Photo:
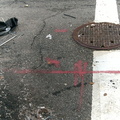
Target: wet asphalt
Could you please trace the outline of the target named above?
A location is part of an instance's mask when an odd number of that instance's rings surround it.
[[[1,40],[5,41],[12,37],[12,36],[17,35],[17,37],[12,40],[4,45],[0,47],[0,120],[42,120],[43,116],[44,120],[90,120],[91,118],[92,89],[91,81],[92,83],[92,75],[88,74],[84,75],[84,88],[82,85],[82,80],[80,77],[77,85],[75,87],[74,83],[75,75],[71,73],[61,73],[61,71],[74,71],[74,66],[78,61],[82,61],[82,65],[86,62],[88,63],[87,70],[92,70],[93,50],[83,47],[79,45],[73,40],[72,36],[73,30],[83,24],[91,22],[94,20],[95,12],[95,0],[59,0],[61,1],[55,0],[0,0],[0,11],[1,22],[4,18],[5,22],[8,18],[14,17],[18,18],[18,25],[14,31],[7,35],[1,36]],[[38,116],[38,111],[43,108],[47,109],[47,114],[44,110],[44,116],[42,113],[42,118],[39,114]],[[63,30],[65,32],[55,32],[59,30]],[[59,66],[55,66],[56,61],[58,62]],[[45,58],[48,58],[53,61],[51,62]],[[47,71],[58,71],[58,73],[52,72]],[[44,74],[40,72],[44,70]]]

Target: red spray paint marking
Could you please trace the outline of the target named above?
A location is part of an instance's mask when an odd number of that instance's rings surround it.
[[[81,79],[83,75],[82,70],[82,61],[78,61],[78,62],[74,64],[74,71],[79,71],[79,73],[75,73],[74,76],[74,85],[75,87],[78,83],[78,78],[81,77]]]
[[[67,32],[69,30],[65,29],[56,29],[55,32]]]
[[[103,73],[116,74],[120,74],[120,71],[113,71],[110,70],[106,71],[87,71],[87,73]]]
[[[82,61],[77,61],[79,62],[75,63],[74,67],[74,71],[79,71],[79,73],[75,73],[74,76],[74,86],[75,86],[79,83],[78,79],[81,78],[81,82],[80,93],[80,97],[79,106],[79,110],[81,108],[83,99],[84,89],[84,75],[88,72],[86,71],[87,67],[87,63],[84,63],[83,67],[82,65]]]
[[[87,63],[84,63],[82,66],[82,61],[78,61],[78,62],[74,64],[74,71],[61,71],[63,70],[58,71],[54,70],[56,71],[52,70],[54,71],[44,70],[31,70],[27,69],[23,70],[13,70],[14,73],[24,74],[33,73],[48,74],[74,74],[74,86],[75,86],[77,85],[79,81],[78,79],[81,78],[81,84],[80,93],[80,97],[79,108],[81,107],[83,99],[84,87],[84,76],[87,74],[97,73],[95,74],[99,73],[103,73],[114,74],[120,74],[120,71],[113,71],[107,70],[109,71],[87,71]],[[46,61],[50,63],[48,64],[53,64],[57,67],[60,67],[60,62],[56,60],[53,60],[49,58],[47,58]]]
[[[87,72],[81,71],[83,72],[75,71],[64,71],[60,70],[58,71],[54,70],[56,71],[52,70],[53,71],[45,70],[33,70],[29,69],[26,69],[22,70],[4,70],[7,71],[13,71],[14,73],[23,74],[35,73],[44,74],[84,74],[82,75],[96,73],[96,74],[100,73],[104,73],[115,74],[120,74],[120,71],[109,71],[111,70],[107,71],[85,71]]]
[[[46,60],[48,64],[52,64],[56,66],[54,67],[60,67],[60,61],[51,59],[50,58],[46,58]]]

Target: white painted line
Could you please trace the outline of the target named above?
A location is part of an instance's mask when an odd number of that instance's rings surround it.
[[[92,107],[91,116],[91,120],[120,120],[120,79],[120,74],[110,73],[96,73],[94,72],[93,77],[93,83],[94,81],[92,96]],[[120,71],[120,62],[119,64],[120,58],[120,50],[116,50],[112,51],[94,51],[93,55],[94,60],[93,61],[93,71],[115,71]],[[96,0],[96,4],[95,19],[94,21],[97,22],[109,22],[119,24],[119,21],[117,7],[116,0]]]
[[[96,7],[95,16],[95,20],[93,21],[98,22],[110,22],[114,23],[119,24],[119,20],[117,7],[116,0],[96,0]]]
[[[106,73],[94,73],[93,76],[93,80],[94,84],[93,86],[93,90],[92,97],[93,95],[92,104],[92,109],[91,120],[120,120],[120,74]],[[94,71],[110,71],[108,70],[116,71],[120,70],[120,50],[115,50],[117,51],[94,51],[93,70]]]

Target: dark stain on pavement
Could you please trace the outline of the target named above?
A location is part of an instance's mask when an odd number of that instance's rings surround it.
[[[65,91],[70,90],[77,87],[81,87],[81,83],[77,84],[76,86],[72,86],[66,87],[60,90],[54,92],[51,94],[56,96],[60,94]],[[84,83],[84,85],[87,85],[87,83]]]
[[[1,88],[0,93],[0,116],[1,114],[0,119],[3,120],[11,120],[12,117],[12,120],[16,120],[17,119],[18,120],[19,108],[19,101],[17,96],[10,93],[9,92],[8,90],[2,90]]]

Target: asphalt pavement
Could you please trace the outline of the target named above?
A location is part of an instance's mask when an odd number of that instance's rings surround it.
[[[83,47],[79,45],[73,40],[72,36],[73,30],[83,24],[88,23],[93,21],[95,16],[95,0],[29,0],[0,0],[0,17],[1,21],[6,20],[12,17],[18,18],[18,25],[14,31],[7,35],[1,36],[1,40],[5,41],[17,34],[17,37],[0,47],[0,120],[91,120],[92,89],[92,74],[88,74],[84,76],[84,88],[82,85],[82,81],[80,77],[77,85],[74,84],[75,76],[74,74],[68,71],[74,71],[75,64],[79,61],[82,65],[87,62],[88,63],[87,70],[92,70],[93,54],[93,50]]]

